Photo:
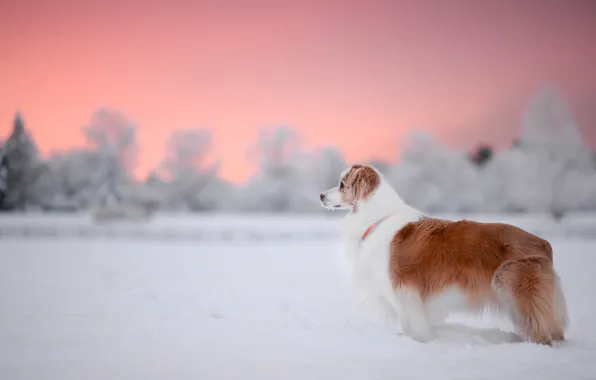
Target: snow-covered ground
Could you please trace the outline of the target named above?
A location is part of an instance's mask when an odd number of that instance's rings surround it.
[[[337,239],[240,241],[205,242],[147,239],[25,238],[0,239],[0,379],[20,380],[53,379],[59,380],[164,379],[490,379],[592,379],[596,377],[596,275],[596,240],[558,237],[551,239],[555,250],[555,265],[561,276],[568,301],[571,322],[567,342],[553,348],[518,342],[505,321],[491,317],[454,316],[439,332],[439,340],[422,345],[394,332],[355,304],[343,266]],[[317,226],[297,218],[291,225],[333,229],[335,222],[328,220]],[[253,228],[274,228],[268,223],[245,219]]]
[[[283,240],[326,239],[339,237],[339,227],[338,218],[342,214],[320,210],[321,213],[300,215],[292,214],[236,214],[232,213],[198,214],[173,214],[161,213],[144,220],[115,219],[104,222],[95,222],[89,213],[61,214],[30,213],[24,214],[0,214],[0,237],[19,238],[27,237],[34,238],[45,237],[68,238],[93,238],[124,239],[135,238],[139,239],[212,241],[247,240]],[[489,222],[499,221],[514,224],[539,235],[546,235],[554,237],[569,237],[596,238],[596,213],[568,213],[562,220],[556,221],[547,213],[535,214],[483,214],[479,215],[455,214],[431,214],[435,216],[450,219],[465,218]]]

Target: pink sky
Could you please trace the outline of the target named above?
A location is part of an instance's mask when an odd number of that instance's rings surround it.
[[[3,0],[0,7],[0,136],[8,134],[15,111],[20,110],[43,153],[84,144],[80,130],[97,108],[105,106],[119,110],[138,125],[141,149],[138,173],[142,175],[161,161],[169,134],[175,129],[203,127],[214,131],[214,151],[222,157],[222,177],[242,182],[254,170],[244,157],[260,126],[290,125],[302,131],[308,147],[338,145],[352,162],[376,157],[395,159],[398,140],[415,127],[434,131],[445,143],[468,147],[481,140],[498,145],[508,144],[518,131],[521,113],[535,90],[542,84],[554,84],[568,100],[589,144],[596,145],[596,6],[588,1],[478,1],[307,1],[303,2],[195,1],[143,1]]]

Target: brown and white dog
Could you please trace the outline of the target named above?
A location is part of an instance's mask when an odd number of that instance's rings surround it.
[[[398,319],[404,333],[419,342],[434,339],[433,326],[444,322],[449,312],[456,311],[481,312],[487,309],[495,310],[509,317],[520,335],[531,342],[550,345],[555,341],[563,340],[567,321],[566,303],[559,278],[553,268],[552,248],[548,242],[515,226],[499,223],[482,223],[464,220],[454,221],[433,218],[406,204],[375,168],[363,165],[355,165],[342,173],[338,186],[320,194],[321,205],[328,209],[347,209],[350,213],[343,219],[342,237],[356,282],[367,295]]]

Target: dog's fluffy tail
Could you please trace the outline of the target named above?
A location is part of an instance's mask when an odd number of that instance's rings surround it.
[[[493,284],[499,296],[502,306],[507,310],[512,321],[523,336],[534,343],[551,345],[553,340],[557,341],[565,339],[564,332],[567,325],[567,310],[565,298],[561,287],[560,280],[553,268],[552,262],[548,257],[538,256],[534,256],[503,263],[496,272],[493,278]]]

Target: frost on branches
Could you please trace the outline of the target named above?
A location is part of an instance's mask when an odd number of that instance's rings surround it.
[[[545,88],[537,93],[523,118],[520,138],[518,144],[501,153],[493,164],[501,175],[502,193],[505,198],[502,202],[502,210],[507,211],[551,212],[556,217],[567,211],[579,211],[596,207],[596,173],[591,151],[583,142],[578,128],[566,103],[551,88]]]
[[[99,182],[93,207],[93,216],[95,221],[102,222],[120,219],[144,219],[152,215],[152,210],[146,209],[143,204],[136,202],[134,198],[134,182],[133,171],[137,156],[136,131],[137,127],[119,112],[105,108],[99,110],[94,114],[90,124],[83,128],[83,133],[86,138],[90,151],[96,155],[98,164],[97,177]]]
[[[417,131],[403,144],[401,161],[389,170],[388,178],[405,201],[419,208],[429,212],[436,212],[443,211],[448,212],[471,211],[480,207],[481,201],[476,182],[477,178],[477,173],[465,152],[449,150],[443,146],[429,134]]]
[[[97,201],[99,206],[113,206],[121,204],[124,200],[123,198],[124,188],[132,182],[132,171],[137,154],[136,135],[136,127],[119,112],[103,108],[99,110],[94,114],[90,124],[83,128],[83,132],[90,150],[98,155],[99,165],[98,175],[102,182],[97,193]]]
[[[273,130],[260,130],[257,141],[248,149],[247,156],[257,167],[255,174],[251,177],[240,193],[241,197],[237,198],[243,210],[263,212],[279,212],[300,211],[301,207],[305,200],[304,188],[308,183],[308,166],[302,148],[302,138],[297,131],[286,127],[279,127]]]
[[[212,137],[210,131],[197,129],[174,131],[167,144],[166,156],[161,165],[159,172],[162,184],[167,184],[163,189],[161,195],[164,208],[179,211],[204,211],[217,209],[219,204],[224,198],[218,190],[221,190],[218,182],[217,173],[219,162],[213,157],[212,148]]]
[[[49,211],[73,211],[91,208],[96,202],[98,190],[104,185],[105,179],[103,175],[104,159],[99,152],[82,149],[73,149],[68,151],[54,153],[46,162],[46,170],[40,179],[39,190],[42,199],[41,207]]]
[[[303,138],[295,129],[285,127],[260,131],[257,141],[248,151],[248,156],[257,166],[256,172],[249,180],[247,184],[238,189],[236,198],[240,209],[248,211],[261,212],[289,212],[300,213],[320,211],[318,194],[323,190],[337,185],[340,173],[346,168],[346,164],[340,151],[331,147],[326,147],[313,151],[309,151],[304,147]]]
[[[338,186],[340,173],[346,169],[347,164],[342,154],[338,149],[331,147],[323,147],[315,153],[312,159],[312,167],[317,183],[317,189],[319,189],[319,193],[322,191],[333,187]]]

